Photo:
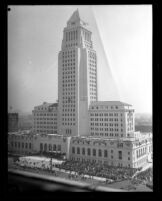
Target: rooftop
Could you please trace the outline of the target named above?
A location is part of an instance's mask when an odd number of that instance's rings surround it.
[[[35,107],[43,107],[41,106],[50,107],[57,107],[58,105],[58,103],[52,103],[42,102],[44,103]]]
[[[118,141],[122,142],[123,141],[127,142],[131,142],[136,140],[136,138],[115,138],[117,139],[113,138],[106,138],[102,137],[101,139],[101,137],[97,137],[87,136],[88,137],[84,136],[74,136],[71,138],[76,139],[74,138],[78,139],[93,140],[108,141]]]
[[[131,105],[130,104],[119,101],[94,101],[96,102],[92,102],[91,105],[91,106],[100,105],[104,105],[117,106],[115,105],[120,106],[133,106]]]

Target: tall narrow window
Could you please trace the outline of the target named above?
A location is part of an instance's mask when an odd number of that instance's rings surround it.
[[[49,149],[50,152],[52,149],[52,145],[50,143],[48,147]]]
[[[77,147],[77,154],[80,154],[80,149],[81,148]]]
[[[74,41],[76,38],[76,32],[74,30]]]
[[[85,148],[82,148],[82,155],[85,155]]]
[[[61,145],[58,145],[57,150],[60,151],[61,151]]]
[[[72,153],[75,154],[75,147],[72,147]]]
[[[93,156],[96,156],[96,151],[97,150],[93,149]]]
[[[53,151],[56,151],[56,145],[54,143],[53,147]]]
[[[78,39],[78,31],[76,29],[76,39]]]
[[[92,154],[91,153],[91,151],[89,147],[87,150],[88,155]]]
[[[107,157],[108,155],[107,150],[104,150],[104,157]]]
[[[102,150],[100,148],[98,152],[99,157],[102,157]]]
[[[70,32],[71,34],[71,41],[72,39],[72,32]]]
[[[40,143],[40,151],[43,151],[43,145],[44,144]]]
[[[67,40],[67,31],[66,33],[66,42]]]
[[[119,151],[118,153],[119,159],[122,159],[122,151]]]

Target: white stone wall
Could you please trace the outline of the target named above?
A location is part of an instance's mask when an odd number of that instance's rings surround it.
[[[120,165],[129,167],[127,166],[133,167],[132,152],[132,150],[131,141],[128,146],[123,142],[118,141],[114,140],[93,139],[93,138],[86,140],[88,139],[81,139],[81,141],[78,137],[78,139],[73,139],[71,140],[70,151],[70,158],[73,159],[82,161],[83,160],[88,160],[92,161],[95,160],[96,162],[100,162],[104,163],[104,162],[110,165],[116,166]],[[119,159],[118,151],[122,151],[122,159]],[[104,155],[104,151],[107,150],[108,155],[106,158]],[[97,150],[96,151],[96,156],[93,156],[93,149]],[[77,148],[80,148],[80,154],[77,154]],[[85,150],[85,154],[86,155],[82,154],[82,151],[83,147]],[[99,153],[99,149],[101,150],[102,154],[102,155],[100,158]],[[75,147],[75,153],[72,152],[72,147]],[[89,156],[88,153],[88,147],[91,151],[91,153]],[[124,145],[121,147],[118,146],[118,142],[119,143]],[[88,143],[89,140],[89,145]],[[128,158],[129,156],[129,160]]]
[[[99,137],[114,138],[121,138],[128,137],[128,133],[131,137],[131,133],[135,131],[132,130],[128,132],[128,128],[127,115],[127,109],[124,108],[124,105],[117,105],[118,109],[116,109],[116,106],[114,101],[114,105],[108,105],[110,104],[107,100],[107,103],[102,103],[102,101],[98,102],[100,103],[95,102],[97,103],[90,105],[89,114],[89,133],[93,136]],[[132,115],[133,114],[133,110],[131,110]],[[111,123],[111,127],[110,125]]]

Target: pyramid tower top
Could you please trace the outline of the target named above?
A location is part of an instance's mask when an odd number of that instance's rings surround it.
[[[82,20],[81,20],[78,8],[76,9],[78,10],[74,11],[74,12],[70,18],[67,23],[68,26],[79,25],[84,25],[85,26],[89,24],[87,23],[86,23]]]
[[[73,21],[73,22],[77,21],[81,21],[80,20],[79,10],[78,9],[75,11],[74,12],[70,18],[69,21]]]

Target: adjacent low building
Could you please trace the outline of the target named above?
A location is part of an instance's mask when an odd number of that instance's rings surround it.
[[[58,120],[57,115],[58,117],[58,103],[50,103],[44,102],[42,105],[36,106],[32,112],[33,118],[33,129],[32,129],[34,133],[41,134],[57,134],[58,130],[57,122]]]
[[[72,160],[87,161],[91,161],[99,163],[105,163],[111,166],[116,166],[127,167],[136,168],[144,166],[148,160],[152,152],[152,136],[150,135],[142,136],[142,134],[140,138],[134,138],[130,139],[126,138],[118,139],[98,138],[77,137],[72,137],[70,147],[70,157]]]
[[[121,138],[130,137],[134,132],[135,128],[134,119],[134,110],[132,107],[132,105],[118,101],[95,101],[97,102],[92,102],[89,108],[89,126],[90,130],[89,131],[90,135],[96,137],[117,138]]]
[[[24,155],[33,154],[37,154],[45,152],[55,152],[65,154],[66,158],[69,159],[81,161],[93,161],[99,163],[105,163],[111,166],[117,166],[126,167],[137,168],[141,167],[145,165],[152,154],[152,134],[138,135],[138,137],[115,139],[88,137],[66,137],[62,135],[52,134],[43,134],[45,135],[37,134],[33,135],[31,134],[27,134],[9,133],[8,144],[8,150],[11,152]]]
[[[19,154],[21,155],[25,155],[32,154],[33,152],[33,147],[34,143],[33,142],[33,135],[29,133],[15,132],[11,132],[13,133],[8,133],[8,151],[11,153]]]

